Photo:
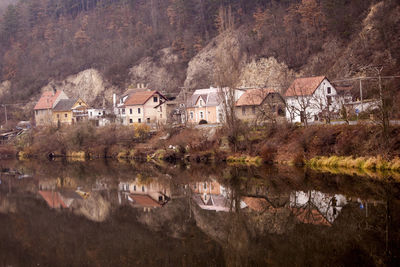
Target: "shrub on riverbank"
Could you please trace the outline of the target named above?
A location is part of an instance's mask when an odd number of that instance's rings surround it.
[[[346,168],[374,170],[378,170],[383,171],[387,170],[396,171],[400,171],[400,159],[397,157],[391,160],[386,160],[379,156],[377,157],[361,157],[355,158],[351,156],[348,157],[332,156],[330,157],[316,157],[311,159],[307,161],[307,165],[314,167],[319,167],[342,168]]]

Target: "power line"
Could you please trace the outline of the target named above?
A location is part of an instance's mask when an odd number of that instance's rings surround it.
[[[379,77],[356,77],[354,78],[350,78],[342,79],[333,81],[331,81],[335,83],[336,82],[352,81],[363,80],[371,79],[375,79],[379,80]],[[387,79],[400,78],[400,76],[382,76],[381,79]]]

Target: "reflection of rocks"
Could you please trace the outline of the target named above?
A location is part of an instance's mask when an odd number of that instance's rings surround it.
[[[171,201],[166,205],[159,209],[154,210],[150,212],[143,212],[139,213],[138,217],[138,221],[145,225],[154,231],[162,231],[166,234],[173,237],[178,238],[182,236],[187,231],[188,221],[190,217],[190,212],[187,206],[187,199],[180,198],[182,199],[175,199]]]
[[[11,202],[7,197],[0,196],[0,213],[5,213],[3,214],[11,213],[15,213],[17,211],[17,207],[15,202]]]
[[[104,199],[100,194],[96,193],[91,193],[89,197],[87,199],[83,200],[79,208],[75,210],[76,213],[84,216],[88,219],[94,221],[100,222],[106,220],[109,214],[110,214],[110,210],[111,206],[109,202]]]

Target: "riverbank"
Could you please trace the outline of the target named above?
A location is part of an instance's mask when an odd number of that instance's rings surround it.
[[[145,125],[130,127],[115,125],[98,128],[88,124],[79,124],[60,128],[48,128],[34,129],[15,140],[14,144],[2,148],[2,155],[11,154],[18,154],[21,158],[67,157],[78,160],[102,158],[118,158],[133,159],[145,161],[152,160],[164,160],[170,162],[180,161],[209,162],[221,162],[260,164],[267,163],[299,165],[307,164],[337,167],[353,168],[359,164],[360,160],[364,161],[363,168],[377,169],[388,168],[398,171],[400,152],[400,127],[394,127],[390,129],[388,138],[383,139],[380,127],[372,125],[326,125],[312,126],[305,128],[286,124],[282,125],[270,125],[263,127],[254,128],[241,124],[240,132],[236,139],[232,138],[225,129],[214,127],[194,128],[190,127],[172,128],[164,128],[155,133],[150,131]]]

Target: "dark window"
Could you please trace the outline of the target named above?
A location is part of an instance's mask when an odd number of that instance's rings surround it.
[[[207,183],[204,183],[204,188],[206,191],[207,187]]]
[[[327,87],[327,94],[331,94],[331,87]]]
[[[141,110],[142,109],[138,108],[138,114],[141,114]]]
[[[133,112],[132,108],[131,110],[130,108],[130,114],[134,113]]]
[[[133,123],[133,119],[130,119],[129,122],[132,123]]]
[[[138,123],[141,123],[141,118],[138,118]]]
[[[162,200],[163,202],[163,196],[159,196],[158,200],[161,202]]]
[[[158,97],[156,96],[153,97],[153,102],[156,102],[154,103],[158,102]]]
[[[278,116],[284,116],[285,115],[283,109],[284,108],[279,107],[278,112]]]
[[[318,115],[314,115],[314,121],[318,121]]]
[[[134,185],[134,191],[136,191],[136,185]]]
[[[68,114],[64,114],[65,118],[69,117],[68,116]]]
[[[242,108],[242,115],[246,115],[246,108],[244,105]]]
[[[147,118],[147,123],[150,123],[150,118]]]
[[[145,189],[143,185],[142,188],[142,192],[145,192]]]

